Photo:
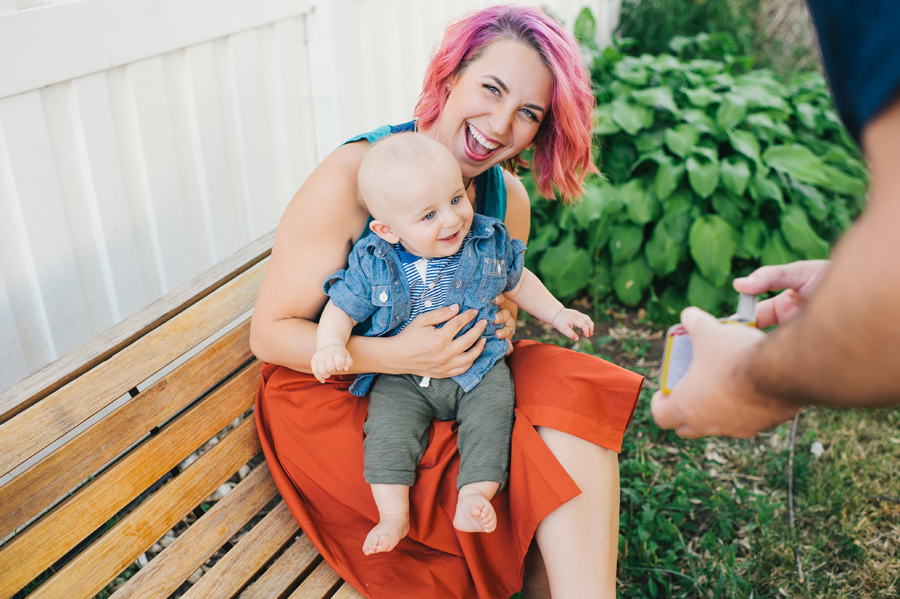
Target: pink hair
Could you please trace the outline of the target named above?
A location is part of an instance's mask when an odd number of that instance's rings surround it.
[[[591,152],[592,123],[595,100],[588,75],[582,63],[580,51],[574,38],[555,21],[534,7],[497,6],[464,15],[448,27],[439,48],[434,52],[426,72],[423,89],[414,112],[422,128],[428,128],[439,118],[447,97],[447,84],[473,61],[477,60],[487,46],[498,39],[512,39],[535,49],[553,77],[550,109],[533,140],[534,179],[540,193],[548,199],[554,196],[554,185],[565,202],[582,195],[584,178],[589,174],[600,172],[593,164]],[[503,163],[504,167],[514,172],[516,167],[527,163],[520,155]]]

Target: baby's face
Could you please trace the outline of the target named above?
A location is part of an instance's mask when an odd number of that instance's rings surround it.
[[[390,192],[390,205],[385,223],[391,227],[406,251],[414,255],[426,258],[445,257],[454,254],[461,248],[462,242],[471,227],[474,211],[463,184],[459,168],[449,153],[438,156],[429,169],[410,170],[402,189],[395,189]]]

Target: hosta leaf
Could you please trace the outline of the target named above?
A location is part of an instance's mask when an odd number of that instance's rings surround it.
[[[802,125],[810,129],[820,132],[821,128],[817,126],[816,117],[821,111],[808,103],[804,102],[803,103],[799,103],[794,106],[795,114]]]
[[[793,144],[771,146],[766,149],[762,156],[763,161],[772,168],[788,175],[792,178],[802,183],[807,183],[824,186],[828,186],[829,180],[824,170],[825,163],[805,146]]]
[[[710,104],[721,100],[721,95],[714,92],[708,88],[704,87],[701,87],[696,89],[684,88],[681,91],[687,96],[688,100],[692,105],[703,108]]]
[[[865,179],[850,176],[833,166],[827,164],[823,166],[823,173],[828,182],[825,186],[831,190],[838,193],[856,196],[863,194],[865,190],[867,183]]]
[[[723,99],[716,112],[716,122],[721,129],[725,130],[729,130],[743,121],[747,114],[747,109],[745,100],[739,96],[732,94],[727,94]]]
[[[719,175],[719,165],[717,161],[701,160],[694,156],[690,156],[686,162],[686,167],[688,174],[688,178],[692,188],[702,198],[708,198],[714,191],[718,185]]]
[[[775,181],[769,178],[765,172],[756,172],[752,178],[748,188],[751,196],[758,202],[768,199],[775,200],[783,211],[785,206],[781,186]]]
[[[693,197],[689,190],[684,189],[674,193],[663,202],[664,213],[668,216],[670,215],[687,214],[694,208]]]
[[[785,264],[796,261],[798,258],[788,247],[785,243],[779,231],[772,231],[759,259],[763,265],[776,265]]]
[[[643,257],[639,257],[614,269],[613,287],[617,295],[625,305],[633,306],[640,302],[643,297],[644,291],[652,279],[653,274]]]
[[[717,215],[706,215],[697,219],[691,227],[689,234],[689,244],[690,252],[701,273],[716,286],[721,285],[731,273],[731,262],[737,248],[736,233],[732,226],[724,219]]]
[[[585,7],[578,15],[573,28],[573,34],[580,40],[592,40],[595,38],[596,30],[596,24],[594,16],[592,12],[589,8]]]
[[[637,86],[642,86],[646,85],[650,77],[651,73],[646,67],[636,64],[632,61],[628,60],[621,60],[613,67],[613,73],[615,77],[629,84]]]
[[[780,228],[786,242],[801,258],[810,259],[823,259],[828,256],[829,244],[815,232],[809,222],[806,214],[802,209],[796,206],[789,206],[781,218]]]
[[[694,126],[687,123],[682,123],[674,127],[666,130],[664,134],[665,143],[672,152],[682,158],[686,158],[696,146],[700,137],[700,131]]]
[[[712,133],[715,125],[713,119],[702,110],[696,109],[687,109],[681,115],[681,120],[692,125],[701,133]]]
[[[621,264],[630,260],[636,256],[640,250],[643,240],[643,228],[638,226],[629,224],[624,224],[613,227],[609,242],[610,255],[614,264]]]
[[[668,229],[660,222],[654,229],[653,233],[645,246],[644,254],[651,269],[659,276],[665,276],[675,270],[683,254],[683,245],[676,240]]]
[[[620,132],[622,128],[618,126],[613,119],[609,105],[604,105],[596,107],[595,116],[596,116],[592,132],[596,135],[611,135]]]
[[[566,298],[585,288],[589,282],[593,268],[590,256],[586,250],[576,247],[570,242],[546,249],[539,263],[539,268],[541,275],[541,279],[554,296],[561,298]]]
[[[734,196],[729,196],[727,193],[715,192],[711,199],[711,203],[716,213],[721,216],[733,226],[740,226],[743,216],[738,203]]]
[[[674,100],[672,91],[670,87],[654,87],[641,90],[633,91],[630,96],[640,104],[648,107],[665,109],[674,114],[678,114],[679,110]]]
[[[742,226],[741,246],[748,255],[753,258],[759,258],[767,244],[769,236],[767,226],[761,219],[753,218],[745,221]]]
[[[730,143],[735,150],[754,161],[755,163],[759,163],[760,159],[760,144],[758,138],[751,132],[739,129],[734,129],[727,132]]]
[[[685,166],[682,162],[669,161],[667,162],[660,162],[654,181],[656,195],[658,199],[663,200],[667,199],[677,188],[685,172]]]
[[[715,313],[718,309],[721,299],[721,295],[720,286],[714,285],[709,281],[696,269],[691,275],[688,285],[687,292],[687,300],[690,305],[696,306],[709,312]]]
[[[794,183],[793,187],[797,192],[803,204],[807,209],[810,216],[817,221],[822,222],[826,220],[829,214],[828,204],[825,197],[816,187],[799,183]]]
[[[647,127],[653,123],[653,115],[651,110],[643,106],[632,104],[622,100],[617,99],[612,104],[612,115],[613,121],[629,134],[634,135],[642,129]]]
[[[641,225],[645,224],[655,218],[659,212],[660,207],[657,199],[645,188],[643,180],[639,179],[634,179],[619,189],[619,197],[624,203],[630,219],[635,223]]]
[[[720,165],[720,178],[724,187],[735,195],[740,196],[744,194],[750,179],[750,169],[746,160],[736,156],[724,158]]]

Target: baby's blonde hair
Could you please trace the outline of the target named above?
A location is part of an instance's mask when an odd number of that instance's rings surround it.
[[[357,200],[377,220],[379,211],[389,199],[391,190],[401,189],[408,177],[425,176],[436,165],[441,154],[445,154],[455,161],[447,148],[441,143],[426,135],[414,132],[403,132],[390,135],[370,145],[364,154],[357,173]]]

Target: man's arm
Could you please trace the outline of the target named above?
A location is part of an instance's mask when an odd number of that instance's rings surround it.
[[[801,405],[814,404],[850,407],[868,407],[900,404],[900,378],[894,374],[900,347],[900,170],[895,166],[900,155],[900,100],[896,102],[868,126],[862,136],[871,175],[870,203],[864,215],[836,247],[831,264],[815,292],[797,316],[766,337],[754,330],[718,324],[709,316],[695,309],[687,310],[682,319],[691,334],[695,352],[693,364],[677,388],[668,397],[658,393],[653,398],[652,412],[660,426],[676,429],[683,436],[722,435],[747,437],[788,419]]]

